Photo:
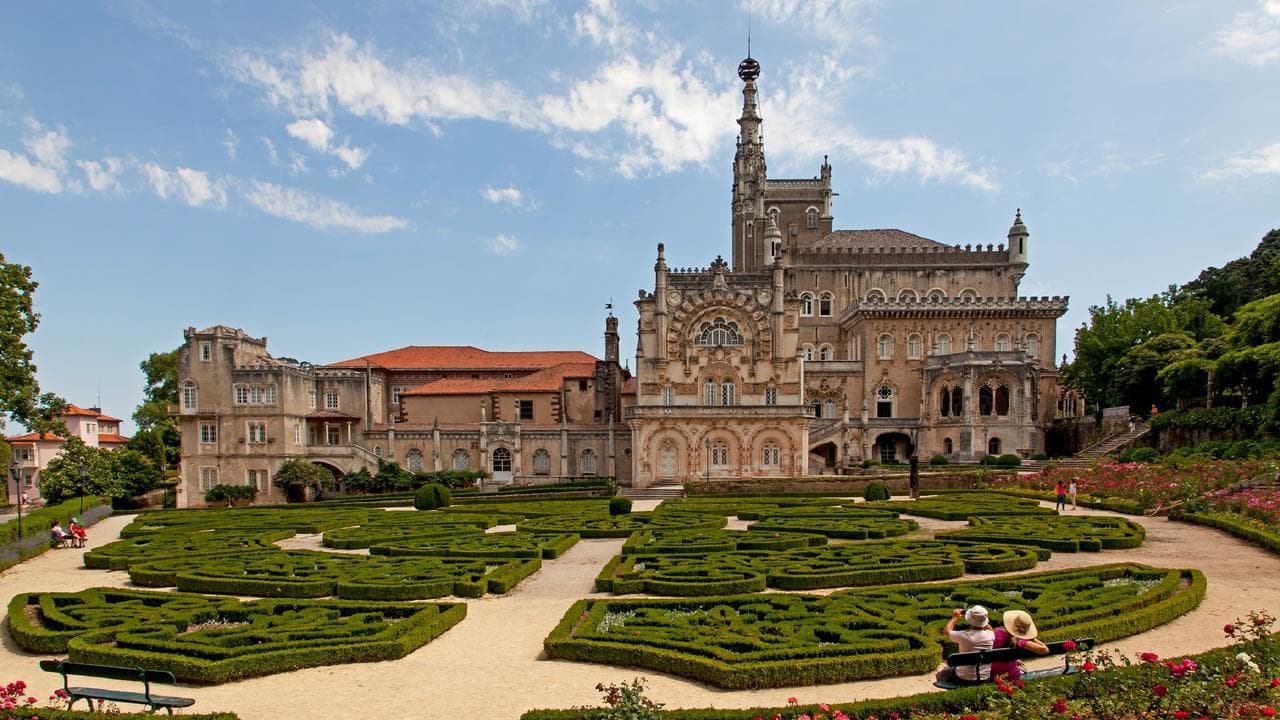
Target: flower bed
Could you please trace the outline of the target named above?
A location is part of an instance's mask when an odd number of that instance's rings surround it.
[[[1105,462],[1085,468],[1065,467],[1047,468],[1037,474],[999,478],[992,481],[992,488],[1018,488],[1046,492],[1052,490],[1058,481],[1068,485],[1074,477],[1080,497],[1119,498],[1135,502],[1144,510],[1182,500],[1200,497],[1206,494],[1258,476],[1266,471],[1274,472],[1273,464],[1262,460],[1238,461],[1215,460],[1183,464],[1161,464]]]
[[[1032,545],[1058,551],[1072,552],[1087,551],[1096,552],[1105,549],[1125,549],[1139,547],[1145,538],[1145,531],[1142,526],[1127,519],[1101,516],[1006,516],[1002,517],[971,517],[969,529],[939,532],[936,538],[1022,545]]]
[[[944,520],[965,520],[972,516],[1004,516],[1027,515],[1044,516],[1056,514],[1054,510],[1040,506],[1037,501],[995,493],[956,492],[926,497],[913,501],[890,501],[858,504],[858,507],[885,509],[900,513]]]
[[[1138,633],[1175,619],[1199,604],[1206,590],[1203,575],[1193,570],[1166,570],[1125,564],[960,583],[942,583],[844,591],[825,596],[765,594],[677,600],[581,600],[571,607],[543,644],[551,658],[649,668],[725,688],[753,688],[815,684],[923,673],[936,667],[941,641],[938,631],[955,607],[981,603],[993,609],[993,618],[1005,609],[1026,609],[1039,619],[1045,639],[1089,636],[1101,642]]]
[[[428,556],[490,558],[532,558],[553,559],[558,557],[576,544],[580,538],[575,534],[545,535],[516,532],[503,532],[409,538],[388,542],[370,547],[370,555],[401,556]]]
[[[624,538],[641,529],[681,529],[720,528],[726,524],[726,518],[709,515],[670,513],[648,513],[642,512],[611,516],[607,514],[552,515],[531,518],[516,525],[518,531],[542,534],[576,534],[583,538]]]
[[[848,544],[777,551],[732,551],[690,555],[625,555],[614,558],[596,578],[596,591],[620,594],[637,593],[680,596],[702,596],[756,592],[768,587],[784,590],[805,590],[836,587],[854,587],[956,578],[966,572],[987,574],[1032,569],[1039,555],[1035,549],[976,544],[955,544],[921,540]]]
[[[16,595],[8,605],[8,627],[13,638],[23,649],[42,654],[66,653],[72,661],[171,671],[180,683],[211,684],[317,666],[399,659],[438,636],[465,617],[464,603],[376,603],[345,601],[261,600],[249,602],[187,594],[98,588],[75,593],[33,593]]]

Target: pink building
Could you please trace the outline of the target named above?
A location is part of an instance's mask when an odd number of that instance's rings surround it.
[[[46,432],[42,433],[29,433],[5,438],[12,450],[12,462],[16,465],[19,475],[19,481],[16,485],[12,472],[6,472],[8,495],[11,501],[17,498],[19,492],[25,492],[25,502],[36,503],[41,501],[38,485],[40,474],[61,451],[65,437]],[[62,417],[67,429],[66,436],[79,437],[87,446],[104,448],[110,450],[123,446],[130,439],[120,434],[120,419],[103,414],[100,408],[83,408],[70,404]]]

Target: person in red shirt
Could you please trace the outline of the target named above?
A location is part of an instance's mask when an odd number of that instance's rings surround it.
[[[73,545],[77,547],[84,547],[87,540],[87,533],[85,529],[80,523],[78,519],[73,517],[70,522],[69,527],[69,531],[73,538]]]
[[[1056,500],[1055,510],[1061,511],[1065,511],[1067,495],[1067,487],[1060,479],[1056,484],[1055,488]]]

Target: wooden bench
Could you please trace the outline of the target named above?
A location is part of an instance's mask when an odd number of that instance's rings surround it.
[[[1066,641],[1047,643],[1049,651],[1046,655],[1038,655],[1027,650],[1010,647],[1004,647],[996,649],[954,653],[947,657],[947,666],[952,667],[979,666],[993,663],[1045,657],[1090,649],[1096,644],[1093,638],[1074,639],[1075,648],[1069,652],[1065,647]],[[1060,675],[1067,675],[1076,672],[1077,668],[1071,666],[1069,654],[1064,660],[1064,665],[1060,668],[1049,668],[1021,673],[1021,679],[1025,681]],[[933,684],[937,687],[947,690],[993,682],[991,678],[975,681],[969,681],[958,679],[949,681],[937,680]]]
[[[73,536],[61,536],[56,533],[51,531],[50,533],[49,544],[51,549],[58,549],[72,547]]]
[[[171,672],[138,668],[109,666],[54,660],[41,660],[40,665],[41,670],[62,674],[68,701],[68,710],[79,699],[84,698],[92,710],[92,700],[140,704],[148,706],[151,712],[163,707],[171,716],[174,708],[184,708],[195,704],[194,698],[155,695],[151,691],[151,683],[173,684],[176,680]],[[73,675],[108,679],[137,681],[143,683],[143,692],[134,692],[68,685],[68,678]]]

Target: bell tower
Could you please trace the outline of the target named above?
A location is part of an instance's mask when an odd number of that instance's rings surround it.
[[[738,65],[738,76],[744,82],[743,95],[744,100],[742,113],[737,122],[740,127],[733,164],[732,213],[732,271],[760,270],[762,259],[771,258],[770,248],[763,247],[765,227],[760,222],[764,217],[764,193],[767,175],[763,147],[762,122],[757,109],[757,91],[755,83],[760,73],[760,64],[749,56]]]

